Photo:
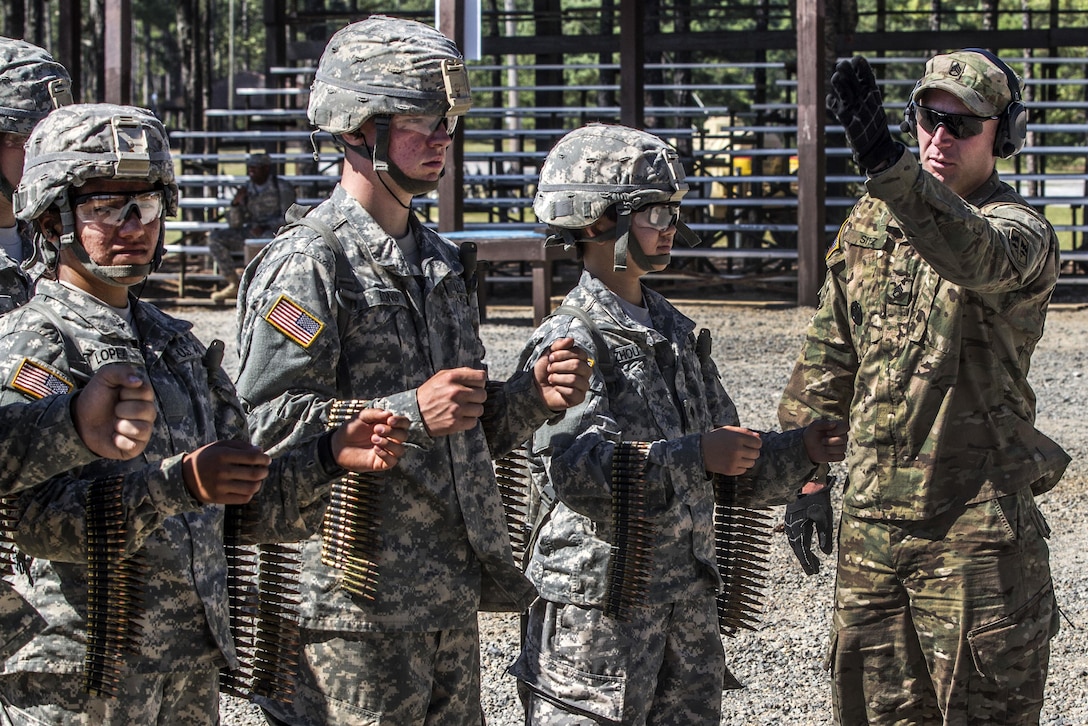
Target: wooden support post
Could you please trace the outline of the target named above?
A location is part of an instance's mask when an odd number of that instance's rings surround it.
[[[464,135],[463,131],[454,135],[452,142],[447,149],[444,173],[439,182],[438,230],[443,233],[463,229],[464,205]],[[440,31],[454,42],[459,49],[463,49],[465,40],[465,0],[439,0]]]
[[[80,0],[59,0],[58,5],[59,14],[58,23],[60,31],[55,57],[69,72],[72,83],[71,87],[73,98],[78,103],[81,98],[81,91],[82,67],[80,42],[82,22],[82,6]]]
[[[816,306],[825,270],[824,257],[826,246],[824,228],[825,224],[826,170],[825,108],[824,49],[825,15],[824,0],[797,0],[797,45],[798,87],[797,94],[798,140],[798,270],[797,303],[803,306]]]
[[[106,0],[104,19],[104,59],[105,75],[104,96],[105,102],[117,104],[131,104],[132,74],[132,0]]]
[[[622,124],[636,128],[643,128],[645,122],[644,79],[644,62],[645,56],[644,33],[644,12],[642,0],[621,0],[620,15],[620,120]]]

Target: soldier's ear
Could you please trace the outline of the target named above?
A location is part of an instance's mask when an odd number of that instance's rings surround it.
[[[39,232],[48,241],[54,243],[59,243],[63,228],[59,212],[52,207],[41,214],[35,221]]]

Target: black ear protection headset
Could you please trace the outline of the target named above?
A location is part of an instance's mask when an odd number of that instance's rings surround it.
[[[1003,112],[999,115],[993,151],[995,155],[1001,158],[1011,157],[1022,149],[1026,139],[1028,114],[1022,100],[1020,85],[1015,74],[1008,65],[988,50],[979,48],[966,48],[959,52],[972,52],[982,55],[1005,74],[1010,92],[1011,100]],[[919,80],[912,91],[900,128],[903,133],[917,137],[916,122],[916,106],[913,96],[923,81]]]

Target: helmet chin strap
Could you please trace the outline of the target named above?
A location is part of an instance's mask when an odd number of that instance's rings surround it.
[[[0,193],[9,203],[13,203],[14,188],[6,177],[0,172]]]
[[[370,159],[379,180],[386,189],[404,208],[408,209],[411,205],[405,205],[386,183],[382,173],[387,174],[399,187],[414,197],[431,192],[438,188],[439,182],[414,179],[407,176],[400,167],[388,159],[389,130],[391,117],[385,116],[374,116],[376,131],[375,144],[373,150],[367,143],[364,136],[362,144],[354,144],[341,137],[342,142],[365,158]]]
[[[641,269],[649,271],[657,266],[668,265],[671,259],[671,254],[651,255],[646,254],[636,239],[632,245],[631,224],[631,218],[633,211],[629,203],[622,201],[616,205],[617,215],[616,240],[614,250],[614,272],[626,271],[628,257],[634,260]]]

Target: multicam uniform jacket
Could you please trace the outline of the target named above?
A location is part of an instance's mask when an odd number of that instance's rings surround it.
[[[600,607],[606,590],[610,545],[612,455],[617,444],[626,441],[651,442],[645,479],[656,532],[648,605],[675,602],[721,586],[715,556],[713,481],[703,466],[701,434],[718,426],[739,425],[736,407],[723,387],[716,366],[709,355],[698,356],[693,324],[662,296],[644,287],[642,292],[655,329],[640,325],[624,312],[614,294],[586,271],[563,304],[583,309],[596,324],[611,351],[617,380],[606,384],[600,365],[594,366],[590,389],[582,405],[570,408],[562,421],[540,427],[530,442],[535,488],[554,492],[556,502],[539,533],[526,571],[544,599],[554,602]],[[765,432],[758,464],[739,481],[752,485],[752,497],[740,504],[753,505],[787,502],[816,467],[806,456],[800,430],[783,433]],[[573,336],[587,352],[596,349],[586,323],[559,311],[537,330],[525,348],[530,361],[559,337]]]
[[[340,572],[320,563],[321,540],[317,535],[304,545],[302,625],[315,630],[386,630],[421,631],[467,627],[490,590],[488,579],[498,586],[497,597],[525,606],[533,591],[514,564],[490,457],[506,453],[549,416],[529,374],[517,374],[504,384],[491,384],[481,426],[434,440],[426,433],[416,401],[416,389],[441,369],[483,366],[484,349],[477,333],[479,311],[466,286],[456,247],[411,219],[422,258],[422,277],[414,277],[394,240],[338,185],[329,199],[309,213],[333,230],[350,264],[351,279],[338,279],[335,252],[316,230],[297,226],[284,232],[245,270],[239,298],[240,372],[237,383],[257,441],[269,448],[288,446],[322,429],[323,413],[335,399],[365,399],[373,406],[406,416],[410,420],[409,445],[395,468],[380,477],[379,575],[374,601],[354,596],[341,587]]]
[[[824,416],[850,420],[849,484],[844,498],[845,511],[866,518],[927,519],[954,506],[989,500],[1028,487],[1047,489],[1058,480],[1069,460],[1068,455],[1035,428],[1035,396],[1027,380],[1030,356],[1043,332],[1045,314],[1059,272],[1058,243],[1051,225],[995,174],[964,201],[921,167],[909,152],[895,166],[866,182],[869,193],[854,207],[826,258],[829,270],[801,357],[783,396],[779,417],[786,429]]]
[[[32,302],[0,320],[0,403],[23,402],[75,387],[100,366],[123,360],[143,367],[156,394],[157,416],[151,439],[142,455],[128,462],[96,460],[24,493],[19,500],[20,516],[14,539],[24,554],[22,571],[7,578],[38,613],[48,627],[4,664],[5,671],[76,672],[82,667],[86,602],[86,494],[92,479],[124,474],[123,503],[127,516],[126,551],[142,551],[150,577],[144,588],[146,607],[138,652],[126,661],[132,673],[180,672],[199,665],[238,663],[228,627],[223,506],[198,504],[182,483],[182,455],[221,438],[248,440],[245,417],[225,371],[205,360],[205,349],[189,331],[190,324],[167,316],[150,305],[131,299],[135,331],[112,310],[84,294],[52,281],[42,280]],[[322,506],[328,482],[343,471],[327,471],[321,464],[313,441],[290,456],[277,459],[252,509],[266,526],[260,540],[290,539],[308,506]],[[65,347],[64,335],[79,348]],[[42,436],[42,431],[27,430],[29,436]]]

